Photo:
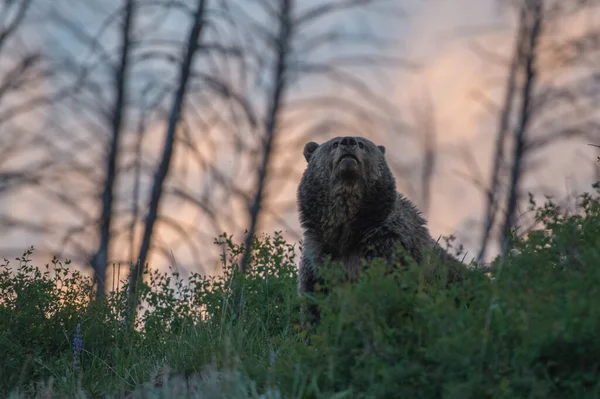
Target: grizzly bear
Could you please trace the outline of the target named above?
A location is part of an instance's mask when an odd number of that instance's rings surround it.
[[[307,143],[304,148],[304,156],[308,164],[298,188],[297,196],[301,226],[304,230],[303,245],[298,278],[298,290],[300,295],[314,290],[317,279],[317,271],[326,256],[333,261],[341,261],[349,277],[354,278],[361,269],[361,259],[383,258],[391,263],[398,248],[402,247],[417,263],[423,262],[426,251],[436,247],[436,243],[432,238],[426,226],[426,221],[414,204],[397,191],[394,178],[385,159],[385,147],[374,143],[362,137],[336,137],[320,145],[314,142]],[[319,312],[316,306],[302,307],[303,324],[319,322]],[[454,259],[441,248],[437,253],[448,259]],[[451,279],[460,280],[462,274],[456,273]]]

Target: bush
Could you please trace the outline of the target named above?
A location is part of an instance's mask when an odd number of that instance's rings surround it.
[[[19,261],[19,265],[13,271],[11,262],[5,260],[0,277],[0,337],[0,364],[0,395],[4,396],[16,388],[28,395],[38,392],[37,382],[53,378],[53,388],[59,396],[75,394],[80,387],[90,395],[131,391],[158,370],[167,367],[186,374],[208,367],[229,367],[239,359],[250,369],[261,369],[269,363],[273,345],[297,335],[294,330],[298,316],[294,246],[286,244],[278,232],[272,237],[256,238],[254,244],[257,249],[251,258],[252,266],[245,274],[240,274],[234,261],[244,250],[224,234],[216,242],[228,250],[222,260],[224,267],[223,275],[209,277],[193,274],[184,280],[177,272],[144,271],[145,281],[138,285],[138,300],[143,306],[133,326],[126,324],[127,295],[127,281],[122,281],[118,290],[110,293],[102,303],[92,302],[93,284],[91,279],[69,269],[56,259],[42,271],[30,265],[31,248]],[[75,352],[74,336],[79,325],[83,344],[80,354]]]
[[[384,263],[375,259],[352,285],[325,267],[322,272],[329,294],[313,296],[321,309],[321,320],[307,345],[299,328],[294,247],[286,243],[279,234],[257,238],[248,271],[242,275],[236,266],[243,249],[224,234],[216,241],[227,249],[223,259],[223,276],[205,277],[195,274],[184,280],[176,273],[147,272],[138,294],[144,306],[133,327],[122,321],[126,308],[126,283],[99,304],[90,300],[93,282],[54,260],[44,273],[30,265],[25,254],[15,271],[4,265],[0,277],[0,364],[2,396],[12,391],[29,397],[43,391],[35,382],[53,379],[52,392],[59,397],[115,395],[146,389],[147,398],[168,390],[170,397],[194,397],[263,398],[591,398],[600,397],[600,337],[600,267],[600,202],[597,196],[581,195],[578,214],[569,214],[550,201],[539,207],[532,201],[531,207],[543,228],[515,241],[515,251],[493,262],[491,269],[469,268],[464,282],[447,287],[443,273],[434,273],[437,267],[401,266],[390,272]],[[163,388],[150,388],[152,376],[170,369],[178,378],[164,381]],[[79,325],[83,342],[81,357],[77,358],[72,339]]]

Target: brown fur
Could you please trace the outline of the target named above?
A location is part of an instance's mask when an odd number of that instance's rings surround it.
[[[383,258],[392,261],[397,249],[402,246],[417,263],[422,263],[426,252],[436,245],[426,226],[426,221],[413,203],[396,191],[395,181],[385,159],[385,148],[361,137],[337,137],[320,145],[311,141],[305,145],[304,155],[308,164],[298,189],[298,201],[301,225],[304,229],[303,248],[299,271],[298,289],[300,294],[313,291],[317,280],[317,270],[326,255],[334,261],[341,261],[349,277],[354,279],[359,271],[361,259]],[[302,309],[304,321],[318,322],[318,308]],[[443,251],[443,257],[450,259],[450,255]],[[460,279],[458,274],[452,278]]]

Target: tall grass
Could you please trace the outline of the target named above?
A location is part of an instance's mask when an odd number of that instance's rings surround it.
[[[176,272],[147,271],[137,293],[143,306],[133,324],[127,323],[126,280],[101,303],[93,302],[93,282],[56,259],[41,269],[30,265],[31,248],[19,259],[0,265],[0,397],[124,397],[289,398],[600,398],[600,203],[597,192],[580,196],[578,213],[569,214],[550,201],[542,205],[530,204],[543,228],[517,240],[515,250],[503,259],[497,258],[489,269],[470,268],[463,283],[448,287],[439,265],[399,267],[390,272],[382,261],[374,260],[355,283],[346,283],[333,268],[324,268],[323,275],[330,294],[312,297],[321,307],[322,322],[314,329],[308,345],[299,327],[299,299],[296,293],[296,262],[294,247],[284,241],[280,233],[257,238],[249,269],[242,275],[236,265],[244,249],[224,234],[216,241],[228,248],[222,259],[224,274],[213,278],[194,274],[184,279]]]

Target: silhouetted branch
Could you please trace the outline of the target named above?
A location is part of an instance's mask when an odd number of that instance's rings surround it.
[[[106,159],[106,174],[102,198],[102,211],[99,224],[100,242],[99,247],[92,261],[92,266],[95,272],[95,278],[97,282],[96,299],[99,300],[105,296],[105,287],[106,269],[109,261],[111,233],[110,229],[113,216],[113,194],[117,176],[116,170],[119,156],[119,151],[127,94],[126,82],[129,68],[130,44],[133,18],[135,11],[135,0],[126,0],[123,12],[123,28],[122,32],[120,62],[115,78],[115,100],[112,118],[112,131],[109,150]]]
[[[0,31],[0,53],[1,53],[9,38],[17,29],[25,17],[28,10],[32,3],[32,0],[21,0],[14,3],[18,8],[13,19],[7,24],[6,23],[6,28]]]
[[[413,111],[415,122],[415,130],[420,143],[422,152],[420,182],[420,210],[427,216],[429,213],[431,201],[431,186],[437,158],[437,131],[434,111],[432,101],[428,92],[427,93],[422,106],[413,106]]]
[[[523,6],[520,13],[518,25],[517,34],[515,38],[514,51],[510,66],[506,84],[504,101],[499,119],[494,148],[493,163],[491,169],[490,189],[487,192],[485,208],[483,219],[484,226],[481,238],[480,246],[480,250],[477,257],[477,262],[481,264],[484,260],[490,235],[494,224],[498,205],[497,200],[502,166],[505,161],[504,154],[513,106],[517,75],[522,53],[522,45],[526,31],[526,22],[527,14]]]
[[[520,182],[522,175],[521,165],[525,154],[528,128],[530,121],[530,105],[537,76],[536,58],[537,54],[536,50],[542,30],[543,14],[543,0],[530,0],[525,2],[523,6],[526,10],[527,32],[526,41],[519,58],[523,60],[521,66],[524,76],[524,83],[520,93],[521,105],[519,112],[519,118],[515,133],[515,144],[512,167],[508,191],[507,206],[502,232],[501,254],[505,254],[512,244],[510,232],[514,224],[520,189]]]
[[[132,273],[129,288],[130,295],[135,293],[140,272],[145,265],[150,249],[153,232],[163,191],[163,185],[169,171],[173,150],[177,125],[180,119],[191,70],[198,46],[204,24],[206,0],[198,0],[197,5],[187,43],[185,58],[180,67],[177,91],[174,96],[165,137],[162,157],[156,173],[152,188],[148,211],[145,221],[144,232],[136,264]],[[134,302],[131,309],[136,309]]]
[[[355,8],[379,1],[380,0],[344,0],[346,1],[329,2],[319,5],[317,5],[309,9],[290,22],[299,29],[304,24],[313,23],[319,19],[327,17],[334,13],[346,11],[352,8]]]
[[[268,118],[265,124],[265,134],[262,160],[258,174],[257,190],[253,200],[250,206],[250,222],[248,232],[245,241],[245,251],[240,266],[241,272],[245,271],[249,260],[252,249],[252,242],[256,229],[259,214],[261,210],[263,199],[263,193],[267,177],[273,142],[278,131],[279,111],[282,106],[288,82],[286,80],[287,66],[291,38],[294,27],[291,20],[292,8],[293,7],[292,0],[281,0],[279,14],[279,29],[276,50],[277,61],[273,73],[273,80],[274,84],[272,94],[269,100]]]

